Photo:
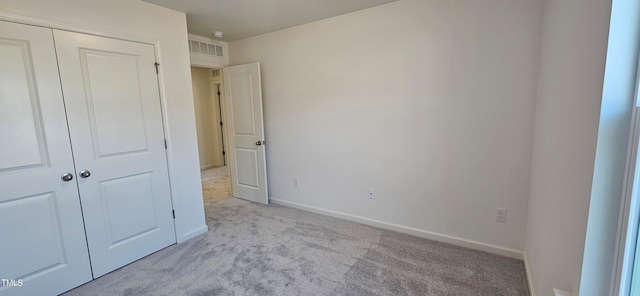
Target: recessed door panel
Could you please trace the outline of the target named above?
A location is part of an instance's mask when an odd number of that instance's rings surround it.
[[[87,105],[89,109],[89,124],[91,124],[96,157],[100,157],[145,151],[147,147],[140,78],[139,67],[140,60],[139,56],[94,50],[80,49],[82,71],[86,95]]]
[[[237,156],[237,172],[242,172],[236,175],[239,185],[252,188],[259,189],[258,176],[258,160],[257,153],[256,149],[237,148],[235,152]]]
[[[161,110],[155,64],[154,49],[152,45],[54,30],[59,67],[67,112],[69,129],[76,167],[93,273],[97,277],[156,251],[176,242],[168,177]]]
[[[36,89],[33,65],[28,40],[16,40],[0,37],[0,82],[4,87],[0,88],[0,135],[4,136],[0,144],[0,171],[46,165],[45,141],[43,137],[43,129],[38,94]]]
[[[52,30],[0,21],[0,278],[22,280],[22,286],[0,286],[0,295],[56,295],[91,280],[91,273],[76,180],[62,181],[61,174],[74,172],[73,162],[52,35]]]
[[[155,217],[153,198],[152,182],[150,173],[139,174],[141,175],[128,176],[106,181],[100,183],[101,195],[102,203],[110,238],[110,244],[109,248],[116,246],[124,241],[146,233],[157,228],[157,223]]]
[[[268,203],[264,134],[260,74],[260,63],[255,63],[224,68],[225,106],[227,117],[227,134],[229,134],[230,160],[230,167],[233,196],[266,204]]]
[[[22,244],[0,244],[0,254],[11,254],[3,264],[14,267],[10,274],[2,275],[11,278],[24,278],[37,273],[47,272],[63,264],[67,263],[65,258],[62,233],[60,227],[60,216],[55,198],[55,193],[50,192],[32,196],[22,197],[11,200],[0,202],[0,215],[6,223],[0,229],[0,237],[19,240]],[[34,217],[28,220],[23,217]]]
[[[252,92],[252,73],[248,72],[244,72],[236,74],[232,74],[231,81],[230,90],[233,102],[231,106],[232,106],[234,122],[234,133],[237,135],[244,135],[255,136],[256,132],[254,113],[254,100]]]

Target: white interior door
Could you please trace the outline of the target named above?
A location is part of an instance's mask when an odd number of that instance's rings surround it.
[[[94,278],[100,276],[176,242],[166,159],[161,109],[155,63],[154,49],[151,45],[54,30],[54,35],[74,157]]]
[[[4,22],[0,22],[0,278],[14,281],[4,285],[0,282],[0,295],[35,295],[58,294],[91,280],[91,273],[76,180],[63,181],[60,176],[66,173],[75,174],[55,54],[52,31],[48,29]]]
[[[234,66],[223,69],[224,80],[225,105],[227,120],[227,127],[230,167],[233,196],[261,203],[268,204],[264,137],[263,116],[260,71],[259,62],[245,65]]]

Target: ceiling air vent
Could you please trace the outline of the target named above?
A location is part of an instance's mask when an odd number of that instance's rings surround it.
[[[225,56],[223,54],[223,46],[208,43],[196,41],[197,40],[189,40],[189,48],[190,52],[199,53],[214,56],[221,57]]]

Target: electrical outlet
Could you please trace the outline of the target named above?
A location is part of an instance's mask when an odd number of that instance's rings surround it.
[[[295,188],[299,187],[299,178],[297,177],[293,177],[293,187],[297,187]]]
[[[368,191],[368,198],[371,199],[375,199],[375,192],[373,188],[369,188]]]
[[[496,208],[495,211],[495,221],[499,222],[506,223],[507,211],[507,209],[505,208]]]

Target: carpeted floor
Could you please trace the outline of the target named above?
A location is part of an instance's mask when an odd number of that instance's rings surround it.
[[[343,220],[276,205],[262,205],[233,198],[204,204],[209,232],[181,244],[171,246],[68,292],[67,295],[493,295],[528,295],[524,268],[522,261],[379,229]]]
[[[202,186],[204,202],[212,202],[219,201],[224,199],[231,198],[231,194],[229,174],[228,167],[224,165],[223,167],[213,168],[201,171]]]

